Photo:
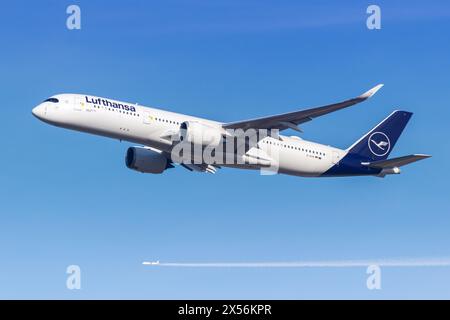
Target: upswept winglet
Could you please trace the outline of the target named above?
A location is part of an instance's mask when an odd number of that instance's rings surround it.
[[[360,94],[360,98],[367,99],[371,97],[385,85],[383,84],[378,84],[378,85],[369,90],[361,95]]]

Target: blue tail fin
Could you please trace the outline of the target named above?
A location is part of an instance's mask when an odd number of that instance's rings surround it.
[[[402,111],[395,111],[369,132],[348,148],[348,154],[354,154],[374,160],[382,160],[387,159],[394,146],[402,132],[412,115],[412,112]]]

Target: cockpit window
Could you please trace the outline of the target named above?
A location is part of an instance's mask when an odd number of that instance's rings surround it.
[[[58,103],[60,101],[56,98],[49,98],[43,101],[46,102]]]

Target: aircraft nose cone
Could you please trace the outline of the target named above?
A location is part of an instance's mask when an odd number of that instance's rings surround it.
[[[41,119],[44,117],[44,108],[41,103],[40,105],[37,106],[32,109],[32,113],[36,118]]]

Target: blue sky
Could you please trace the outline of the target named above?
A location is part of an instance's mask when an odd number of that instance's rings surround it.
[[[151,268],[140,265],[143,260],[180,261],[280,261],[450,257],[450,204],[448,188],[450,72],[450,6],[447,1],[376,1],[382,11],[382,30],[371,31],[366,28],[366,1],[183,1],[18,1],[3,3],[0,24],[0,79],[2,106],[2,146],[0,195],[0,298],[351,298],[370,299],[393,298],[450,298],[450,268],[382,268],[382,291],[366,289],[366,268],[320,269],[213,269]],[[382,179],[370,178],[310,179],[285,176],[261,176],[256,172],[223,169],[217,175],[195,174],[178,167],[161,175],[144,175],[126,169],[123,158],[129,144],[45,125],[31,116],[31,108],[50,95],[63,92],[88,93],[223,121],[233,121],[330,103],[362,93],[379,82],[386,85],[371,101],[304,124],[302,138],[345,148],[396,108],[415,112],[391,156],[419,153],[431,153],[434,158],[406,167],[401,175]],[[69,31],[65,26],[66,6],[77,3],[81,8],[82,30]],[[74,263],[82,269],[82,290],[67,290],[65,268]]]

